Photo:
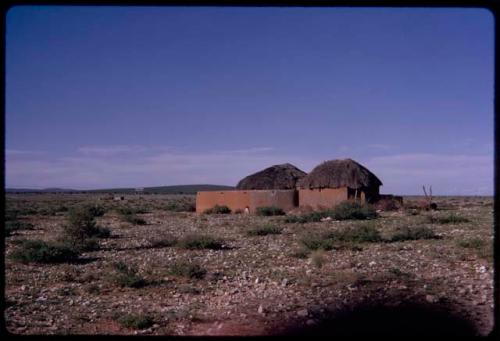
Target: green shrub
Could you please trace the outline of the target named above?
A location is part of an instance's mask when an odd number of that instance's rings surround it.
[[[285,213],[282,209],[278,207],[269,206],[265,206],[263,207],[257,207],[256,210],[256,214],[259,216],[272,216],[285,215]]]
[[[265,225],[263,226],[255,227],[248,230],[247,231],[247,235],[252,236],[261,236],[273,234],[281,234],[281,233],[283,229],[280,227],[272,225]]]
[[[57,263],[70,262],[76,260],[78,257],[78,253],[70,248],[60,244],[47,242],[40,240],[26,240],[21,244],[19,249],[16,250],[10,255],[13,260],[26,263],[30,262],[43,263]]]
[[[231,213],[231,211],[228,207],[224,205],[220,206],[221,205],[215,205],[215,206],[211,208],[204,211],[204,214],[227,214]]]
[[[470,220],[464,217],[458,216],[456,214],[452,213],[446,216],[437,217],[433,216],[427,216],[427,219],[429,223],[438,224],[457,224],[459,223],[470,222]]]
[[[147,285],[147,283],[141,276],[137,274],[137,270],[134,266],[129,266],[123,262],[118,262],[113,264],[114,269],[116,270],[112,280],[121,287],[126,287],[139,288],[143,287]]]
[[[357,202],[353,201],[345,201],[335,206],[333,211],[334,215],[332,218],[336,220],[344,220],[353,219],[360,220],[376,218],[377,214],[375,208],[368,204],[361,204]]]
[[[199,234],[190,234],[185,236],[180,240],[178,242],[177,246],[187,249],[213,249],[215,250],[223,248],[223,242],[219,239],[209,235]]]
[[[91,238],[106,238],[110,236],[111,232],[108,228],[96,226],[94,215],[95,213],[95,208],[87,205],[83,205],[70,209],[68,217],[68,224],[63,226],[63,232],[60,238],[60,241],[77,250],[82,251],[90,251],[98,249],[98,242]]]
[[[391,242],[404,241],[408,240],[431,239],[440,239],[440,237],[431,229],[427,227],[417,227],[411,228],[407,227],[403,227],[398,229],[398,230],[390,239]]]
[[[118,319],[118,322],[124,327],[134,329],[145,329],[151,327],[154,323],[154,321],[152,317],[148,315],[125,315]]]
[[[170,267],[169,272],[171,275],[178,276],[195,279],[200,279],[205,276],[207,271],[200,266],[199,264],[185,261],[178,261],[173,263]]]

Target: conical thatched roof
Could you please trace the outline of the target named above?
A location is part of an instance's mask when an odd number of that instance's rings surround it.
[[[250,175],[242,179],[237,185],[237,189],[242,190],[253,190],[276,189],[295,189],[297,181],[307,175],[306,173],[294,166],[288,163],[284,164],[276,165],[270,167],[256,173]]]
[[[297,183],[297,187],[304,188],[330,188],[349,187],[355,189],[365,187],[377,187],[383,184],[373,173],[371,173],[368,169],[351,159],[344,159],[342,160],[333,160],[327,161],[315,167],[307,176],[303,178]]]

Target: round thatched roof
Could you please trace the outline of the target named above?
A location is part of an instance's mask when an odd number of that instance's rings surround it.
[[[342,160],[333,160],[327,161],[315,167],[307,176],[303,178],[297,183],[297,187],[304,188],[330,188],[349,187],[355,189],[365,187],[377,187],[382,185],[382,182],[372,173],[368,169],[351,159],[344,159]]]
[[[306,173],[294,166],[288,163],[284,164],[276,165],[270,167],[256,173],[250,175],[240,180],[236,187],[238,190],[252,190],[275,189],[294,189],[298,180],[306,176]]]

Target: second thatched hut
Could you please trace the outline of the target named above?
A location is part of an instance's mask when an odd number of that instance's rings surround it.
[[[379,187],[383,184],[376,176],[365,167],[351,159],[345,159],[341,160],[333,160],[327,161],[315,167],[309,174],[298,181],[297,186],[299,193],[299,200],[300,206],[308,206],[314,209],[330,208],[343,201],[350,199],[358,199],[364,202],[375,202],[379,197]]]

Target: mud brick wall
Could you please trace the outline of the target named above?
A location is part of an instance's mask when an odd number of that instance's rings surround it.
[[[348,187],[344,187],[340,188],[306,189],[299,189],[299,205],[302,207],[308,206],[315,209],[331,208],[336,205],[343,201],[348,200]]]
[[[250,190],[246,191],[202,191],[197,193],[196,200],[196,213],[203,213],[204,211],[217,205],[224,205],[229,207],[233,213],[237,210],[244,211],[247,207],[250,213],[255,213],[257,207],[268,206],[272,206],[282,208],[285,212],[298,206],[298,196],[296,190]]]

